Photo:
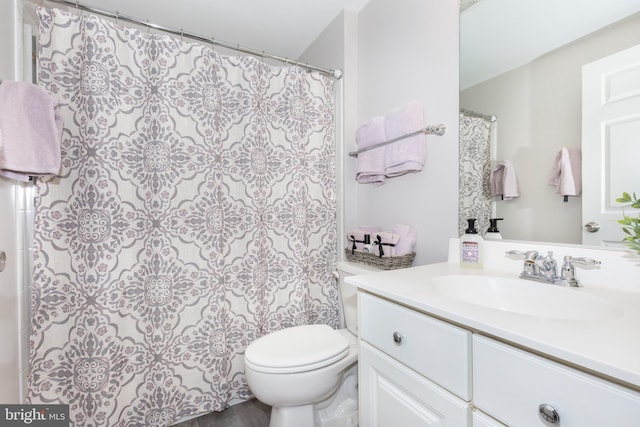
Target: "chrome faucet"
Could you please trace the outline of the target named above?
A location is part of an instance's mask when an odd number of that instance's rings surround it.
[[[582,286],[575,276],[575,269],[574,264],[586,266],[593,266],[600,265],[601,262],[591,258],[586,257],[574,258],[568,255],[564,257],[564,262],[561,268],[561,272],[559,281],[561,285],[573,287],[580,287]]]
[[[507,255],[520,259],[524,258],[523,270],[519,276],[520,278],[564,286],[577,287],[581,286],[575,275],[575,269],[574,264],[589,266],[601,265],[600,261],[595,260],[591,258],[574,258],[570,256],[565,256],[560,275],[558,275],[557,263],[554,257],[552,251],[548,251],[546,256],[543,256],[534,250],[524,252],[520,251],[513,250],[505,252]]]

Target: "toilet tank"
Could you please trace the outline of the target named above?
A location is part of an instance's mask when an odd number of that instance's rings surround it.
[[[367,265],[354,263],[346,261],[339,261],[337,264],[338,278],[338,282],[340,289],[342,308],[342,312],[344,323],[350,332],[357,336],[357,288],[354,286],[345,282],[344,278],[348,276],[378,272],[382,270]]]

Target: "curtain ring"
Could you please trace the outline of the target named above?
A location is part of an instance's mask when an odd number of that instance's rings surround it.
[[[147,20],[146,23],[147,34],[151,33],[150,32],[150,27],[149,20]]]
[[[79,9],[79,0],[75,0],[75,5],[76,9]]]
[[[182,28],[180,30],[181,41],[184,41],[184,32]]]
[[[119,11],[117,11],[115,12],[116,16],[116,25],[119,25]]]

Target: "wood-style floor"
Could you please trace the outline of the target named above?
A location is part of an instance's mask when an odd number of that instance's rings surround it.
[[[249,401],[234,405],[221,412],[217,412],[209,414],[181,423],[175,425],[174,427],[269,427],[271,407],[255,399]]]

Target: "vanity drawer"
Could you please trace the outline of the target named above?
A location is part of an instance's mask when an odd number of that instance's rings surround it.
[[[559,425],[563,427],[606,426],[627,427],[640,427],[640,393],[636,392],[546,359],[481,336],[473,336],[473,368],[474,402],[475,406],[506,424],[519,427]],[[560,424],[544,423],[539,415],[539,407],[542,403],[549,405],[559,414]],[[553,410],[548,408],[549,413]]]
[[[462,329],[431,317],[367,293],[359,292],[359,337],[434,382],[467,401],[471,400],[471,333]]]

